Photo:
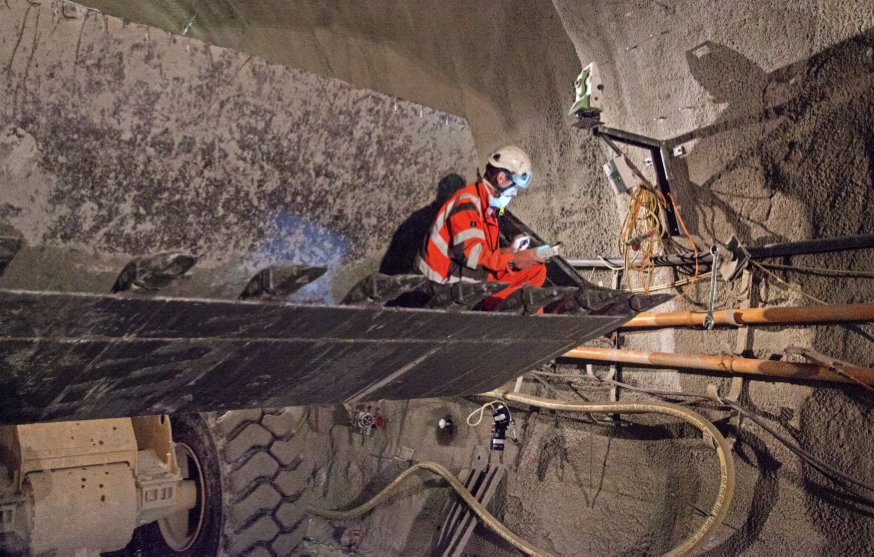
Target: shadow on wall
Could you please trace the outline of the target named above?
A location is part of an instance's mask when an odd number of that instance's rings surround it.
[[[464,178],[458,174],[452,173],[442,178],[437,185],[436,197],[431,203],[417,210],[400,225],[394,233],[386,253],[380,263],[379,272],[388,275],[416,273],[414,264],[415,258],[425,239],[438,211],[454,193],[466,185]]]
[[[681,193],[686,195],[686,204],[697,208],[684,216],[692,231],[715,238],[719,230],[715,219],[720,212],[742,242],[786,241],[784,227],[777,224],[780,218],[807,219],[812,238],[874,232],[874,224],[867,216],[874,183],[874,32],[869,30],[811,57],[768,73],[741,54],[714,42],[705,42],[685,52],[690,72],[716,103],[727,105],[716,122],[665,142],[669,149],[688,142],[697,141],[685,161],[673,158]],[[779,215],[782,206],[773,199],[778,192],[799,202],[807,214]],[[689,180],[689,167],[695,167],[698,184]]]
[[[704,42],[685,53],[690,72],[716,103],[725,104],[719,119],[712,124],[666,141],[667,149],[695,141],[686,159],[672,159],[682,200],[697,209],[683,214],[691,230],[705,237],[725,241],[726,223],[744,244],[874,233],[871,207],[874,190],[874,30],[869,30],[804,60],[767,73],[741,54],[716,43]],[[871,484],[874,454],[868,441],[874,432],[874,414],[870,397],[861,400],[857,388],[818,388],[800,408],[800,429],[793,434],[801,445],[830,464]],[[822,544],[831,555],[873,555],[874,551],[874,506],[832,482],[806,464],[803,469],[807,513],[826,541]],[[743,431],[741,438],[756,458],[749,463],[761,471],[744,527],[707,555],[736,554],[745,550],[759,535],[778,496],[775,461],[767,452],[767,447]],[[817,329],[811,346],[833,356],[854,359],[870,352],[871,343],[842,331]],[[805,290],[835,302],[870,301],[870,290],[835,278],[824,281],[806,280]],[[825,259],[838,267],[862,260],[858,254],[843,254]]]
[[[758,477],[752,490],[752,499],[747,517],[742,526],[733,532],[732,535],[715,547],[702,553],[702,557],[720,557],[726,555],[740,555],[758,540],[775,504],[779,494],[779,479],[777,473],[782,464],[771,456],[764,441],[748,430],[739,431],[734,451],[741,461],[756,473]]]
[[[870,441],[874,432],[874,398],[853,386],[829,389],[818,389],[804,403],[801,414],[801,432],[800,443],[816,456],[825,460],[842,471],[868,484],[874,484],[874,458]],[[807,510],[828,542],[824,545],[829,548],[828,555],[843,556],[874,556],[874,494],[849,483],[849,489],[829,479],[811,466],[805,465],[803,471],[803,482],[808,494],[806,498]]]

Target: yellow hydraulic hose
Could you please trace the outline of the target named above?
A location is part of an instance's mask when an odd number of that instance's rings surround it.
[[[725,439],[712,423],[696,412],[681,406],[664,402],[566,402],[518,393],[493,391],[482,395],[488,397],[496,397],[511,401],[554,410],[594,413],[658,413],[673,416],[687,421],[703,432],[706,438],[713,439],[720,463],[720,482],[718,494],[711,510],[703,524],[692,535],[665,555],[671,556],[685,555],[699,547],[715,527],[721,523],[727,513],[733,495],[735,483],[735,472],[730,447]]]
[[[436,473],[448,481],[451,486],[480,518],[484,524],[526,555],[537,556],[548,556],[549,554],[538,549],[514,534],[508,529],[481,505],[469,491],[453,474],[440,464],[433,462],[421,462],[406,470],[374,498],[359,507],[346,511],[334,511],[310,507],[308,512],[333,520],[340,520],[354,518],[362,515],[372,509],[394,491],[402,481],[420,469],[428,470]]]
[[[733,496],[735,481],[734,465],[730,455],[731,450],[724,437],[711,423],[698,413],[678,405],[662,402],[604,402],[600,403],[580,402],[567,402],[510,392],[492,391],[481,395],[554,410],[591,413],[658,413],[673,416],[687,421],[703,432],[706,438],[713,439],[720,462],[720,485],[716,500],[706,520],[695,533],[665,555],[673,556],[685,555],[699,547],[718,524],[724,519]],[[405,479],[420,469],[430,470],[442,476],[470,507],[473,512],[483,520],[484,524],[526,555],[543,556],[549,555],[516,536],[483,507],[454,475],[441,465],[433,462],[423,462],[415,465],[404,472],[374,498],[359,507],[346,511],[333,511],[310,507],[309,512],[329,519],[340,520],[361,516],[383,501]]]

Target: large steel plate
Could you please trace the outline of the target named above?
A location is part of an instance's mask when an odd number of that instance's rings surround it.
[[[610,332],[632,316],[590,317],[553,315],[521,316],[489,313],[284,304],[256,302],[17,291],[0,291],[0,387],[3,393],[0,424],[117,417],[177,412],[195,412],[363,401],[468,395],[490,390],[589,339]]]

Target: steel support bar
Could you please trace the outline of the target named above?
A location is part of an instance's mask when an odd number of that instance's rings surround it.
[[[606,269],[618,267],[623,268],[625,264],[624,258],[615,256],[610,257],[596,258],[565,258],[567,263],[576,268],[602,268]],[[696,257],[692,251],[687,253],[656,256],[651,257],[650,260],[655,266],[677,266],[694,265]],[[699,252],[697,258],[699,262],[709,264],[713,258],[706,249]],[[631,263],[640,264],[643,260],[639,259],[637,260],[632,260]]]
[[[671,195],[671,191],[664,160],[666,153],[661,142],[655,139],[604,126],[600,126],[593,129],[593,134],[608,140],[608,144],[615,150],[615,145],[611,145],[610,140],[649,150],[656,175],[659,190],[666,199]],[[679,236],[678,222],[672,206],[669,204],[665,209],[666,225],[671,236]]]
[[[751,247],[746,248],[752,259],[763,259],[796,255],[874,248],[874,234],[818,239]],[[567,263],[576,268],[606,268],[618,266],[624,266],[624,259],[619,257],[589,258],[566,259]],[[674,266],[695,265],[696,256],[694,252],[659,256],[650,258],[655,266]],[[709,264],[712,260],[711,254],[705,250],[700,250],[697,255],[697,260],[701,263]]]
[[[844,305],[826,305],[787,307],[732,309],[716,311],[713,315],[716,325],[742,326],[747,325],[782,325],[805,324],[823,324],[847,322],[863,322],[874,321],[874,304],[848,304]],[[666,312],[664,313],[642,313],[625,324],[620,330],[646,329],[676,327],[701,327],[707,312]]]
[[[659,149],[662,144],[658,140],[637,134],[604,126],[599,126],[593,129],[593,135],[598,136],[604,136],[616,141],[626,144],[646,149]]]
[[[563,357],[593,362],[615,362],[634,365],[676,369],[682,371],[692,370],[747,375],[753,378],[811,381],[824,381],[854,384],[852,380],[839,374],[827,367],[813,364],[743,358],[738,357],[679,354],[585,347],[579,347],[566,353]],[[843,366],[842,371],[863,383],[870,385],[874,384],[874,369],[851,366]]]
[[[752,259],[759,259],[779,257],[803,254],[809,254],[870,248],[874,248],[874,233],[865,235],[857,235],[807,240],[778,244],[767,244],[763,246],[749,247],[747,249]]]

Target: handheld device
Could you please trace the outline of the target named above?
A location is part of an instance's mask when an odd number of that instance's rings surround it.
[[[558,242],[551,245],[548,244],[537,247],[537,251],[536,252],[537,256],[544,260],[554,256],[559,255],[562,247],[562,242]]]

